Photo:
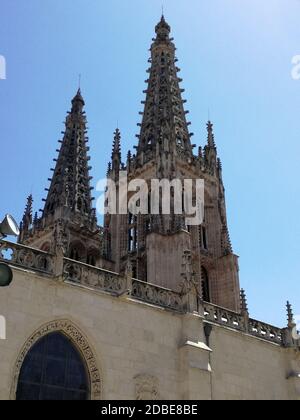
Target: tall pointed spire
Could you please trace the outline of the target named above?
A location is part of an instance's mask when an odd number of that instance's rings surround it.
[[[186,115],[183,104],[184,104],[181,94],[185,91],[179,87],[182,80],[176,74],[181,70],[176,67],[177,60],[175,56],[176,48],[170,37],[170,33],[171,29],[163,15],[160,21],[155,28],[156,36],[151,47],[151,66],[148,72],[150,75],[147,81],[148,87],[144,92],[146,95],[146,100],[142,102],[144,105],[143,117],[140,134],[138,135],[139,141],[137,156],[140,164],[155,158],[156,154],[159,153],[158,165],[166,165],[170,168],[175,164],[170,162],[170,156],[192,156],[192,148]]]
[[[81,223],[87,227],[91,227],[95,223],[92,202],[89,172],[90,168],[88,163],[90,159],[88,155],[89,148],[87,146],[88,139],[86,136],[86,116],[83,110],[85,103],[79,88],[75,96],[72,101],[72,106],[71,111],[66,118],[64,136],[62,141],[60,150],[57,150],[59,154],[57,159],[54,159],[56,166],[53,170],[54,173],[45,203],[43,214],[43,219],[46,226],[47,222],[52,223],[53,218],[64,218],[64,215],[69,217],[70,213],[81,217]]]

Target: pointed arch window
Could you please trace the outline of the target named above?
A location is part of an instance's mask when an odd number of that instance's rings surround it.
[[[21,370],[18,383],[16,397],[17,400],[88,400],[90,395],[90,381],[86,366],[79,352],[68,338],[62,333],[56,332],[47,335],[39,340],[30,350],[24,360]]]

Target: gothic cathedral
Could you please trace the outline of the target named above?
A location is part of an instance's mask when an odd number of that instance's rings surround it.
[[[128,181],[140,179],[151,189],[151,180],[204,180],[204,216],[201,225],[187,226],[185,214],[177,214],[172,203],[170,214],[105,213],[103,226],[98,225],[93,194],[84,98],[79,89],[73,100],[68,115],[41,213],[33,212],[33,197],[29,195],[21,224],[18,244],[0,239],[0,263],[8,264],[13,271],[14,280],[9,287],[2,288],[0,295],[0,400],[215,400],[244,399],[291,400],[300,399],[300,341],[291,305],[287,303],[287,325],[282,329],[250,317],[245,291],[240,289],[238,258],[233,251],[228,228],[221,161],[218,155],[212,121],[207,121],[207,143],[196,150],[189,127],[173,39],[170,27],[163,16],[155,28],[156,34],[151,47],[150,65],[137,145],[123,159],[121,151],[121,134],[118,128],[114,134],[111,160],[108,165],[107,178],[120,190],[122,181],[119,173],[125,173]]]
[[[184,251],[189,250],[192,254],[192,261],[202,298],[207,301],[238,312],[240,308],[240,296],[238,259],[232,250],[227,223],[224,186],[222,180],[222,165],[218,155],[211,121],[207,123],[207,144],[194,153],[195,146],[191,141],[193,134],[189,132],[188,112],[184,108],[185,101],[182,97],[181,80],[177,74],[181,71],[177,66],[176,49],[170,34],[170,28],[163,16],[156,28],[156,37],[151,47],[151,53],[148,84],[138,139],[135,155],[128,151],[126,162],[122,162],[120,130],[116,130],[113,143],[112,159],[109,164],[108,177],[117,183],[120,170],[127,171],[128,180],[141,178],[150,183],[150,179],[205,179],[205,219],[201,226],[186,228],[182,217],[176,215],[172,217],[144,215],[107,215],[104,228],[97,226],[96,212],[92,205],[86,123],[83,98],[79,89],[72,102],[71,112],[67,116],[61,145],[48,192],[41,218],[35,216],[32,222],[32,196],[29,197],[21,227],[20,243],[46,251],[54,251],[59,230],[62,237],[66,257],[124,274],[129,259],[132,266],[134,278],[179,292],[181,283],[181,262]]]

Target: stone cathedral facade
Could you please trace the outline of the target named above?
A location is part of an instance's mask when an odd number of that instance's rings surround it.
[[[205,206],[203,223],[199,226],[186,226],[184,215],[160,215],[106,214],[103,227],[98,225],[92,197],[85,105],[80,89],[75,95],[65,125],[41,214],[33,213],[33,197],[29,195],[20,229],[18,244],[0,240],[0,261],[9,263],[14,272],[14,283],[0,292],[0,312],[6,319],[6,340],[0,340],[0,399],[151,399],[300,399],[300,346],[291,306],[287,305],[288,325],[282,329],[250,318],[245,292],[240,289],[238,259],[232,249],[227,221],[222,169],[211,122],[207,122],[207,143],[196,151],[189,128],[175,51],[170,27],[163,17],[156,27],[156,36],[152,42],[149,74],[137,145],[133,154],[130,150],[124,161],[121,151],[121,132],[116,129],[107,175],[120,188],[120,171],[127,174],[128,180],[143,179],[150,185],[151,180],[203,179],[205,183]]]

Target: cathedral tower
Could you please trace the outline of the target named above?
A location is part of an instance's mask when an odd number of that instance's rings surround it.
[[[92,198],[89,171],[90,171],[88,151],[89,151],[86,124],[86,116],[83,110],[85,103],[79,89],[72,101],[71,111],[67,114],[63,139],[59,142],[62,146],[57,150],[58,158],[53,160],[57,163],[52,170],[53,176],[49,178],[50,186],[47,190],[47,196],[41,218],[32,221],[32,196],[28,200],[22,224],[22,233],[19,239],[22,243],[48,251],[54,252],[58,242],[64,247],[65,255],[82,262],[98,266],[100,260],[102,245],[102,232],[97,225],[96,212],[92,205]]]
[[[106,218],[105,228],[108,233],[111,249],[111,257],[115,262],[118,271],[123,272],[129,259],[133,267],[134,276],[142,280],[175,290],[181,290],[181,273],[182,255],[188,249],[191,253],[199,292],[203,299],[236,311],[240,311],[240,294],[237,256],[233,254],[228,230],[225,200],[225,191],[222,179],[222,165],[217,153],[217,149],[213,131],[213,124],[209,121],[207,125],[207,141],[204,149],[200,147],[197,156],[193,151],[196,146],[190,142],[193,134],[189,132],[189,123],[186,118],[187,112],[184,108],[185,101],[182,97],[183,90],[180,86],[181,80],[178,75],[180,70],[177,66],[176,49],[170,34],[171,29],[163,16],[156,27],[156,36],[153,40],[147,86],[141,123],[135,155],[128,153],[127,166],[121,163],[120,142],[120,132],[116,132],[114,140],[112,162],[109,166],[109,177],[118,183],[117,169],[126,168],[128,180],[143,179],[150,185],[152,179],[167,179],[171,181],[175,179],[203,179],[205,183],[205,219],[201,226],[186,227],[183,216],[176,215],[172,210],[170,215],[113,215]]]
[[[222,177],[222,165],[218,155],[212,122],[207,122],[207,142],[194,153],[195,145],[190,141],[193,134],[189,132],[188,112],[184,108],[185,101],[182,97],[183,90],[180,86],[181,80],[178,75],[181,70],[177,67],[176,48],[170,35],[171,29],[163,16],[155,29],[156,35],[152,42],[149,73],[143,111],[135,154],[128,152],[126,162],[122,162],[121,145],[121,132],[117,128],[114,134],[111,161],[108,166],[107,177],[116,183],[118,192],[120,185],[120,171],[126,172],[128,181],[139,179],[146,181],[149,191],[149,210],[151,210],[151,180],[181,180],[204,180],[205,190],[205,217],[201,226],[186,226],[184,214],[176,214],[174,200],[171,200],[170,214],[130,214],[107,214],[104,219],[104,228],[97,227],[96,212],[93,208],[89,172],[88,142],[83,98],[79,89],[73,100],[71,110],[68,114],[56,162],[41,217],[32,216],[32,196],[28,199],[21,227],[20,242],[46,251],[55,252],[59,246],[69,258],[124,274],[130,262],[134,278],[178,291],[182,291],[182,256],[191,255],[192,269],[199,296],[204,300],[240,312],[240,297],[238,259],[232,249],[227,221],[224,187]],[[169,193],[175,195],[174,188]]]

